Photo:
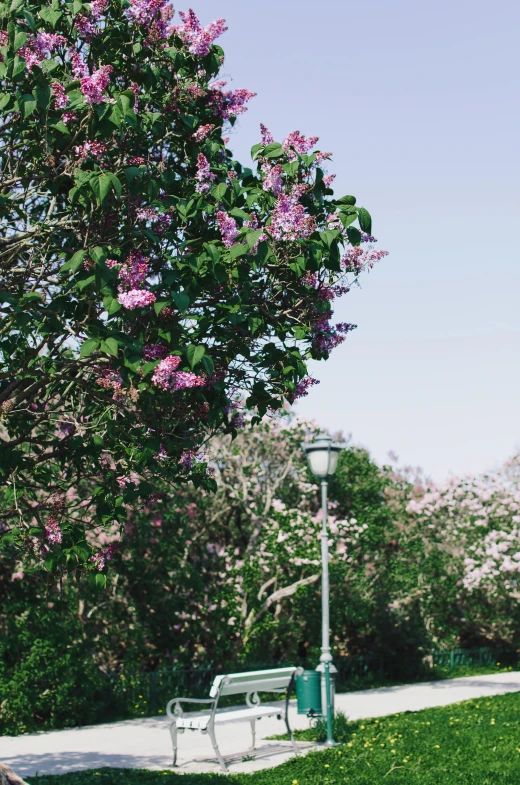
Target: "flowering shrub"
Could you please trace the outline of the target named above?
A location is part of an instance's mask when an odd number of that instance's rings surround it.
[[[218,76],[225,55],[215,42],[226,28],[222,19],[203,26],[191,9],[177,18],[167,0],[97,0],[71,3],[16,0],[0,6],[0,110],[2,127],[0,187],[1,257],[0,409],[1,471],[5,490],[0,536],[30,559],[43,559],[48,569],[87,566],[104,585],[107,559],[84,534],[94,528],[124,522],[129,506],[152,505],[170,483],[191,478],[200,485],[215,487],[198,449],[212,432],[235,432],[240,418],[235,406],[240,399],[261,415],[305,394],[312,383],[305,368],[308,358],[324,359],[354,326],[332,324],[332,299],[346,292],[358,275],[385,254],[374,250],[370,214],[350,196],[335,199],[323,167],[330,154],[314,150],[318,139],[293,132],[278,144],[266,128],[252,151],[256,172],[235,161],[223,136],[225,124],[233,124],[254,94],[245,89],[229,90]]]

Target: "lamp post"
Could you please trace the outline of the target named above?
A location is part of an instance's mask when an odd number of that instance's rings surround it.
[[[331,746],[335,744],[333,736],[333,710],[331,690],[331,672],[333,668],[330,644],[329,582],[329,554],[327,521],[328,507],[328,477],[333,475],[337,467],[339,452],[348,445],[340,443],[334,443],[329,435],[323,433],[313,442],[302,444],[311,471],[321,482],[322,518],[321,543],[322,571],[322,641],[320,663],[317,669],[322,673],[322,683],[324,687],[326,710],[327,732],[326,746]]]

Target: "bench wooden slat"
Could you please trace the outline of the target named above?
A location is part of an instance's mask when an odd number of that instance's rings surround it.
[[[210,691],[210,696],[214,697],[218,695],[225,696],[233,695],[258,691],[267,692],[274,690],[285,690],[289,685],[295,671],[297,667],[285,667],[276,669],[246,672],[220,675],[215,678]]]

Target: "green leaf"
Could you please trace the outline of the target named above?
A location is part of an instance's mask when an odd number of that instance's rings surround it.
[[[262,152],[262,156],[268,159],[275,158],[282,156],[285,152],[281,144],[276,142],[274,142],[267,145]]]
[[[82,250],[75,253],[71,259],[62,266],[61,272],[65,272],[70,270],[73,274],[77,272],[84,260],[86,255],[86,251]]]
[[[37,104],[36,100],[33,95],[25,94],[19,98],[17,102],[18,106],[24,120],[26,119],[36,110]]]
[[[251,219],[251,215],[239,208],[234,208],[230,210],[228,214],[233,217],[238,218],[245,220],[249,220]]]
[[[259,240],[263,233],[264,229],[258,229],[256,230],[252,230],[246,233],[246,240],[248,245],[251,250]]]
[[[88,339],[81,345],[80,356],[80,360],[90,355],[99,348],[100,344],[99,340],[95,339]]]
[[[341,221],[345,229],[357,219],[357,213],[355,212],[351,213],[347,213],[340,211],[338,214]]]
[[[353,246],[359,246],[361,242],[361,233],[356,227],[350,226],[347,229],[347,235],[350,242]]]
[[[0,111],[7,107],[9,104],[11,100],[11,95],[7,93],[0,93]]]
[[[23,10],[23,15],[27,22],[30,29],[34,32],[35,28],[35,22],[34,17],[31,12],[27,11],[29,10]]]
[[[205,355],[202,359],[202,365],[206,371],[207,373],[212,374],[214,371],[214,365],[213,361],[211,357],[207,355]]]
[[[110,178],[112,184],[118,196],[120,196],[122,191],[122,185],[119,179],[115,174],[111,173],[107,174]]]
[[[211,188],[211,193],[214,198],[219,201],[223,200],[227,192],[227,187],[225,183],[220,183]]]
[[[332,243],[339,237],[339,233],[337,230],[325,229],[324,231],[320,232],[320,236],[323,242],[330,248]]]
[[[61,12],[53,10],[45,6],[39,13],[40,18],[45,21],[49,23],[53,27],[55,26],[63,14]],[[23,4],[24,0],[22,0]]]
[[[115,357],[119,356],[118,355],[118,350],[119,346],[117,341],[114,337],[110,337],[105,340],[101,342],[101,346],[100,347],[103,352],[110,354]]]
[[[109,192],[112,182],[110,174],[103,173],[96,177],[93,177],[90,181],[90,185],[95,195],[99,205],[103,204]]]
[[[18,31],[15,36],[13,46],[14,51],[16,52],[26,43],[27,37],[27,33],[22,31]]]
[[[189,307],[191,302],[189,296],[184,292],[175,292],[171,294],[178,310],[184,313]]]
[[[356,198],[353,196],[348,195],[334,201],[336,202],[333,203],[340,205],[350,205],[352,206],[356,204]]]
[[[235,244],[229,249],[229,253],[232,260],[233,260],[239,257],[247,254],[249,250],[247,245],[239,244]]]
[[[169,305],[169,301],[163,301],[156,301],[154,304],[154,308],[156,315],[159,315],[163,309]]]
[[[205,354],[205,346],[201,345],[196,345],[192,344],[187,347],[186,352],[188,361],[192,369],[197,365]]]
[[[89,254],[92,259],[97,264],[104,262],[107,257],[107,254],[101,246],[96,246],[93,248],[89,249]]]
[[[362,231],[368,234],[372,234],[372,221],[370,213],[365,208],[361,207],[358,211],[359,224]]]
[[[37,104],[39,108],[45,110],[49,106],[51,98],[51,90],[49,86],[45,85],[36,87],[33,93],[36,99]]]
[[[251,155],[253,162],[257,158],[259,151],[263,149],[263,145],[260,143],[254,145],[251,149]]]

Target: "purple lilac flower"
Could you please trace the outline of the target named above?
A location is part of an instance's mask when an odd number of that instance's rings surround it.
[[[65,125],[74,121],[77,120],[77,116],[71,111],[66,111],[62,116],[62,120]]]
[[[143,355],[143,359],[147,361],[154,361],[158,359],[164,359],[166,356],[168,351],[166,347],[159,344],[148,344],[144,346]]]
[[[65,93],[65,89],[59,82],[55,82],[51,84],[51,86],[55,102],[57,108],[61,109],[66,107],[69,101],[69,99]]]
[[[240,88],[234,91],[223,91],[221,88],[225,86],[227,82],[221,81],[213,83],[210,87],[209,101],[215,113],[223,119],[227,120],[232,117],[236,117],[248,110],[244,104],[257,94],[244,88]]]
[[[75,154],[78,158],[85,159],[91,157],[99,160],[101,157],[108,149],[105,144],[97,142],[87,142],[82,145],[73,147]]]
[[[183,450],[179,463],[182,469],[187,470],[191,469],[197,458],[197,450],[193,449]]]
[[[192,136],[192,139],[196,142],[200,143],[206,139],[214,128],[215,128],[215,124],[205,124],[207,125],[200,126],[197,130]]]
[[[336,177],[336,174],[332,174],[325,176],[323,179],[324,185],[325,183],[326,188],[330,188],[332,184]]]
[[[103,14],[108,6],[109,0],[93,0],[90,4],[90,12],[93,19],[97,21]]]
[[[147,290],[140,289],[140,290],[135,289],[127,292],[123,292],[118,295],[118,301],[121,305],[129,310],[133,310],[139,307],[144,307],[155,302],[156,298],[154,294]]]
[[[66,39],[62,36],[58,34],[52,34],[41,31],[33,38],[29,39],[25,45],[20,48],[18,54],[26,60],[28,70],[30,70],[35,66],[39,66],[44,59],[51,57],[55,49],[66,45]]]
[[[80,54],[75,51],[71,51],[71,58],[73,75],[78,79],[81,79],[89,76],[88,66],[83,60]]]
[[[113,557],[120,547],[120,543],[113,543],[104,548],[89,558],[89,562],[93,563],[97,568],[100,572],[104,569],[106,561],[110,561]]]
[[[139,86],[137,83],[133,82],[130,86],[130,88],[134,94],[134,105],[133,109],[135,114],[138,114],[139,110]]]
[[[144,257],[140,251],[136,249],[132,249],[127,260],[121,267],[119,274],[120,288],[129,290],[135,289],[143,284],[148,273],[148,267],[149,257]]]
[[[306,138],[305,136],[301,135],[299,131],[294,131],[287,136],[282,145],[287,154],[289,160],[293,160],[297,157],[296,153],[302,155],[308,153],[311,148],[315,146],[319,139],[318,137],[312,137]]]
[[[98,104],[102,102],[104,98],[103,93],[109,82],[110,74],[113,70],[112,66],[106,65],[101,67],[90,76],[84,76],[81,80],[80,86],[86,101],[89,104]]]
[[[261,139],[262,145],[266,146],[267,145],[274,142],[274,138],[271,132],[264,124],[260,124],[261,135]]]
[[[80,36],[85,39],[85,41],[89,42],[97,35],[101,32],[100,28],[87,17],[79,14],[75,19],[75,26]]]
[[[320,383],[320,381],[312,377],[308,376],[300,380],[296,386],[296,389],[291,397],[292,401],[293,401],[299,398],[307,396],[310,388]]]
[[[202,28],[199,20],[193,10],[189,9],[187,13],[180,12],[180,16],[182,20],[183,24],[176,27],[175,31],[188,47],[189,53],[199,56],[206,56],[209,52],[213,41],[227,30],[224,19],[217,19],[204,28]]]
[[[205,156],[201,153],[199,153],[197,161],[197,174],[194,176],[198,183],[195,190],[199,193],[209,192],[210,188],[210,183],[215,180],[215,175],[210,170],[210,165]]]
[[[283,191],[282,165],[278,164],[272,167],[267,163],[262,166],[262,172],[266,175],[263,184],[263,189],[267,191],[271,191],[275,196],[279,196]]]
[[[53,515],[48,515],[45,526],[45,538],[51,545],[56,544],[60,544],[62,541],[62,532],[59,523]]]
[[[170,356],[163,359],[155,369],[152,378],[152,383],[157,386],[163,389],[169,389],[170,385],[170,381],[173,374],[177,369],[181,361],[180,356]]]
[[[277,203],[273,211],[270,229],[271,233],[275,240],[296,240],[306,238],[317,228],[313,217],[306,214],[303,205],[299,204],[299,199],[308,188],[304,184],[293,188],[291,194],[279,194]]]
[[[239,233],[235,219],[222,211],[218,211],[216,215],[224,246],[228,248],[232,246],[236,237]]]

